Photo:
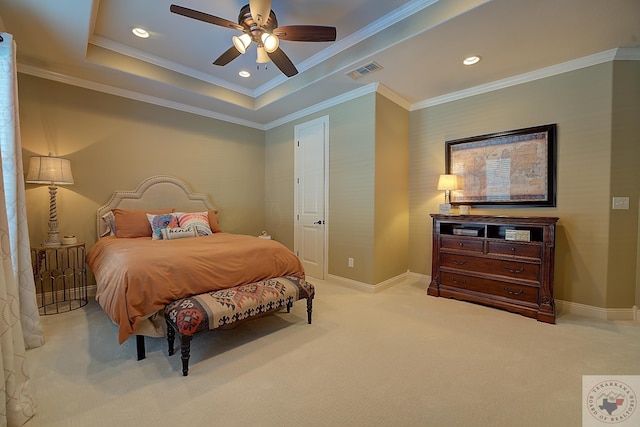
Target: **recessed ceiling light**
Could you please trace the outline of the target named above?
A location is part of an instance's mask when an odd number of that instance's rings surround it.
[[[473,65],[477,63],[481,60],[481,57],[479,56],[470,56],[463,60],[463,64],[466,65]]]
[[[244,70],[243,70],[239,72],[239,76],[244,77],[242,78],[247,78],[251,76],[251,75],[248,71]]]
[[[149,37],[149,33],[144,29],[139,27],[136,27],[132,29],[132,33],[138,37],[143,38],[147,38]]]

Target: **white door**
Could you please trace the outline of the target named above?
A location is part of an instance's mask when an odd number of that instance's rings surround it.
[[[295,187],[295,227],[294,231],[295,251],[302,263],[308,276],[320,279],[325,279],[326,265],[327,212],[328,174],[328,115],[300,125],[295,126],[295,157],[294,161]]]

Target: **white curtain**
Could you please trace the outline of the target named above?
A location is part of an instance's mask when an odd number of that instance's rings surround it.
[[[0,120],[1,189],[4,196],[0,198],[0,372],[3,372],[3,380],[0,384],[0,426],[20,426],[35,414],[35,406],[30,389],[29,376],[26,357],[26,348],[38,347],[43,344],[44,340],[40,323],[31,264],[29,237],[26,216],[25,193],[18,114],[17,79],[15,46],[12,36],[6,33],[0,33]]]

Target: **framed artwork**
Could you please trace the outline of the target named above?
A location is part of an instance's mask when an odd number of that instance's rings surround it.
[[[451,192],[451,204],[456,205],[472,205],[539,206],[552,207],[556,205],[556,123],[541,126],[496,133],[449,141],[445,142],[446,173],[458,175],[458,183],[459,189]]]

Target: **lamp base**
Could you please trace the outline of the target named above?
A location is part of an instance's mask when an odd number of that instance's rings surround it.
[[[54,247],[61,246],[62,244],[57,227],[57,221],[55,225],[56,229],[54,230],[50,229],[48,233],[48,238],[40,244],[43,246],[50,247]]]

